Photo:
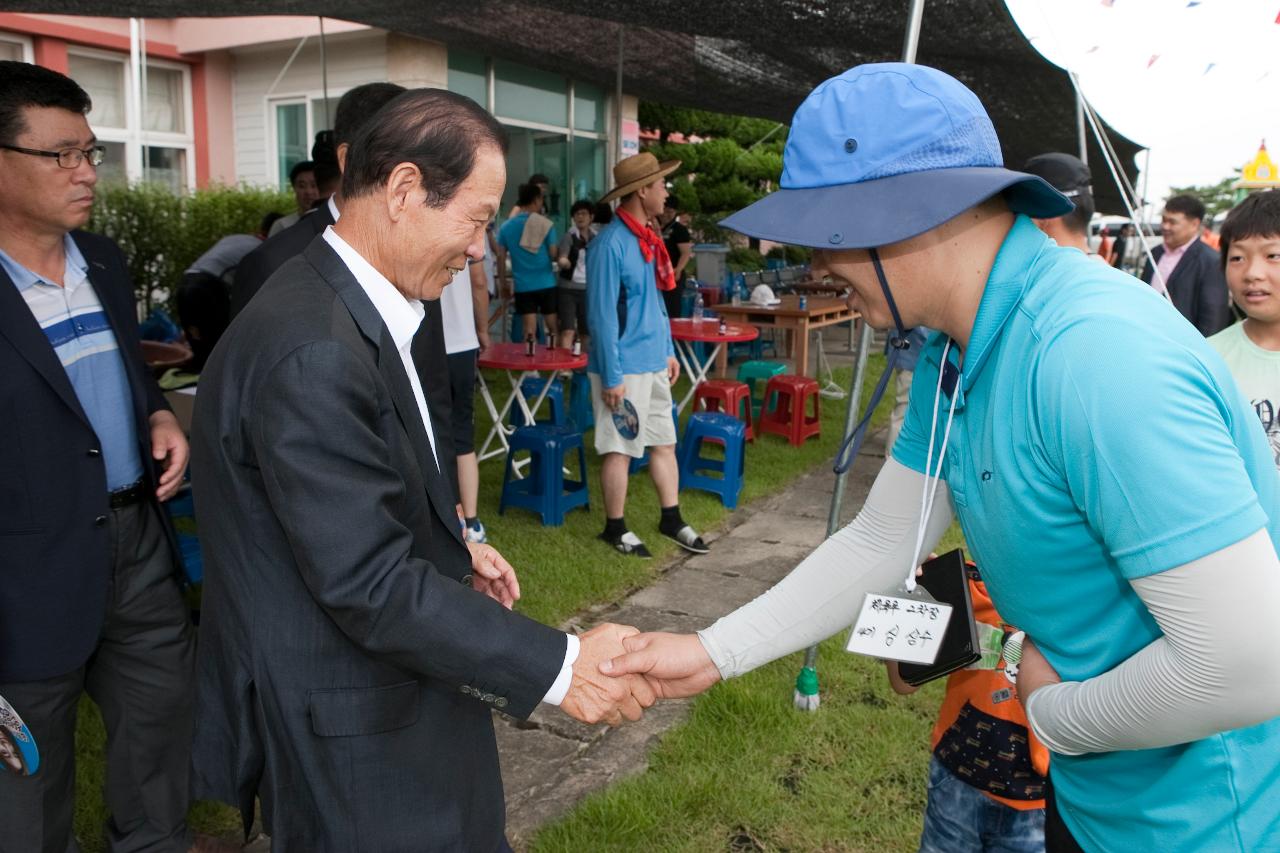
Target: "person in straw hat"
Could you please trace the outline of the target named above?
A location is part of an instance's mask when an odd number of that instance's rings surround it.
[[[951,76],[924,66],[888,63],[858,66],[819,85],[796,111],[785,150],[781,189],[725,220],[726,226],[759,238],[812,247],[814,272],[849,284],[851,307],[901,345],[907,328],[923,325],[936,330],[920,352],[903,429],[855,521],[828,539],[774,588],[696,635],[644,634],[626,639],[629,654],[601,665],[608,674],[645,673],[663,697],[686,696],[842,631],[857,619],[866,597],[915,586],[915,568],[957,517],[1001,616],[1027,632],[1016,688],[1034,732],[1052,752],[1045,830],[1047,850],[1274,851],[1280,830],[1280,564],[1280,483],[1265,436],[1223,361],[1168,301],[1113,268],[1055,244],[1032,222],[1070,212],[1071,202],[1038,177],[1005,169],[994,127],[976,96]]]
[[[602,481],[607,522],[600,538],[625,555],[651,557],[644,543],[628,526],[624,517],[630,459],[642,457],[649,449],[649,469],[662,507],[658,531],[689,551],[705,554],[708,548],[698,533],[682,519],[678,501],[679,478],[675,454],[676,429],[672,413],[672,386],[680,375],[660,286],[674,283],[674,268],[660,234],[647,224],[661,215],[668,194],[664,179],[679,167],[679,161],[660,162],[648,152],[622,159],[614,168],[615,187],[602,198],[602,203],[620,199],[615,218],[593,239],[587,259],[588,325],[591,338],[588,369],[595,415],[595,448],[603,456]]]

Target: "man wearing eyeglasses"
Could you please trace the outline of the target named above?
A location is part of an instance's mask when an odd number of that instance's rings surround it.
[[[141,357],[133,289],[123,253],[111,240],[79,230],[89,219],[102,151],[86,120],[91,100],[77,84],[61,74],[26,63],[0,61],[0,691],[28,724],[43,758],[37,775],[0,774],[0,851],[75,851],[72,831],[76,709],[84,690],[100,708],[107,730],[106,799],[111,818],[106,832],[111,850],[182,851],[189,847],[186,824],[195,638],[180,589],[173,532],[159,505],[178,489],[188,458],[188,444]]]

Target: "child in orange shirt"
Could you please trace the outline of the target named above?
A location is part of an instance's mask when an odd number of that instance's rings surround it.
[[[946,692],[931,738],[933,751],[920,853],[965,853],[983,851],[1007,851],[1011,853],[1042,853],[1044,849],[1044,788],[1048,767],[1048,751],[1030,732],[1023,709],[1015,696],[1016,666],[1006,666],[1002,653],[1004,641],[1016,631],[1003,623],[991,602],[976,566],[969,564],[969,583],[983,659],[948,676]],[[896,692],[907,695],[917,689],[901,679],[896,662],[887,662],[889,680]]]

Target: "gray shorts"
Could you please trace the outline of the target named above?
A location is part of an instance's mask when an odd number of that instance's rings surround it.
[[[672,396],[666,370],[650,373],[624,375],[625,396],[635,408],[640,420],[637,437],[628,440],[615,427],[611,410],[603,400],[600,374],[589,373],[595,423],[595,448],[599,454],[620,453],[635,458],[643,457],[646,447],[676,444],[676,428],[672,413]]]

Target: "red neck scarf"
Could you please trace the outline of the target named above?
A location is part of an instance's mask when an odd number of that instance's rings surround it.
[[[637,238],[645,263],[655,262],[656,288],[661,291],[669,291],[675,289],[676,281],[672,264],[666,248],[659,234],[649,226],[643,225],[620,207],[614,213]]]

